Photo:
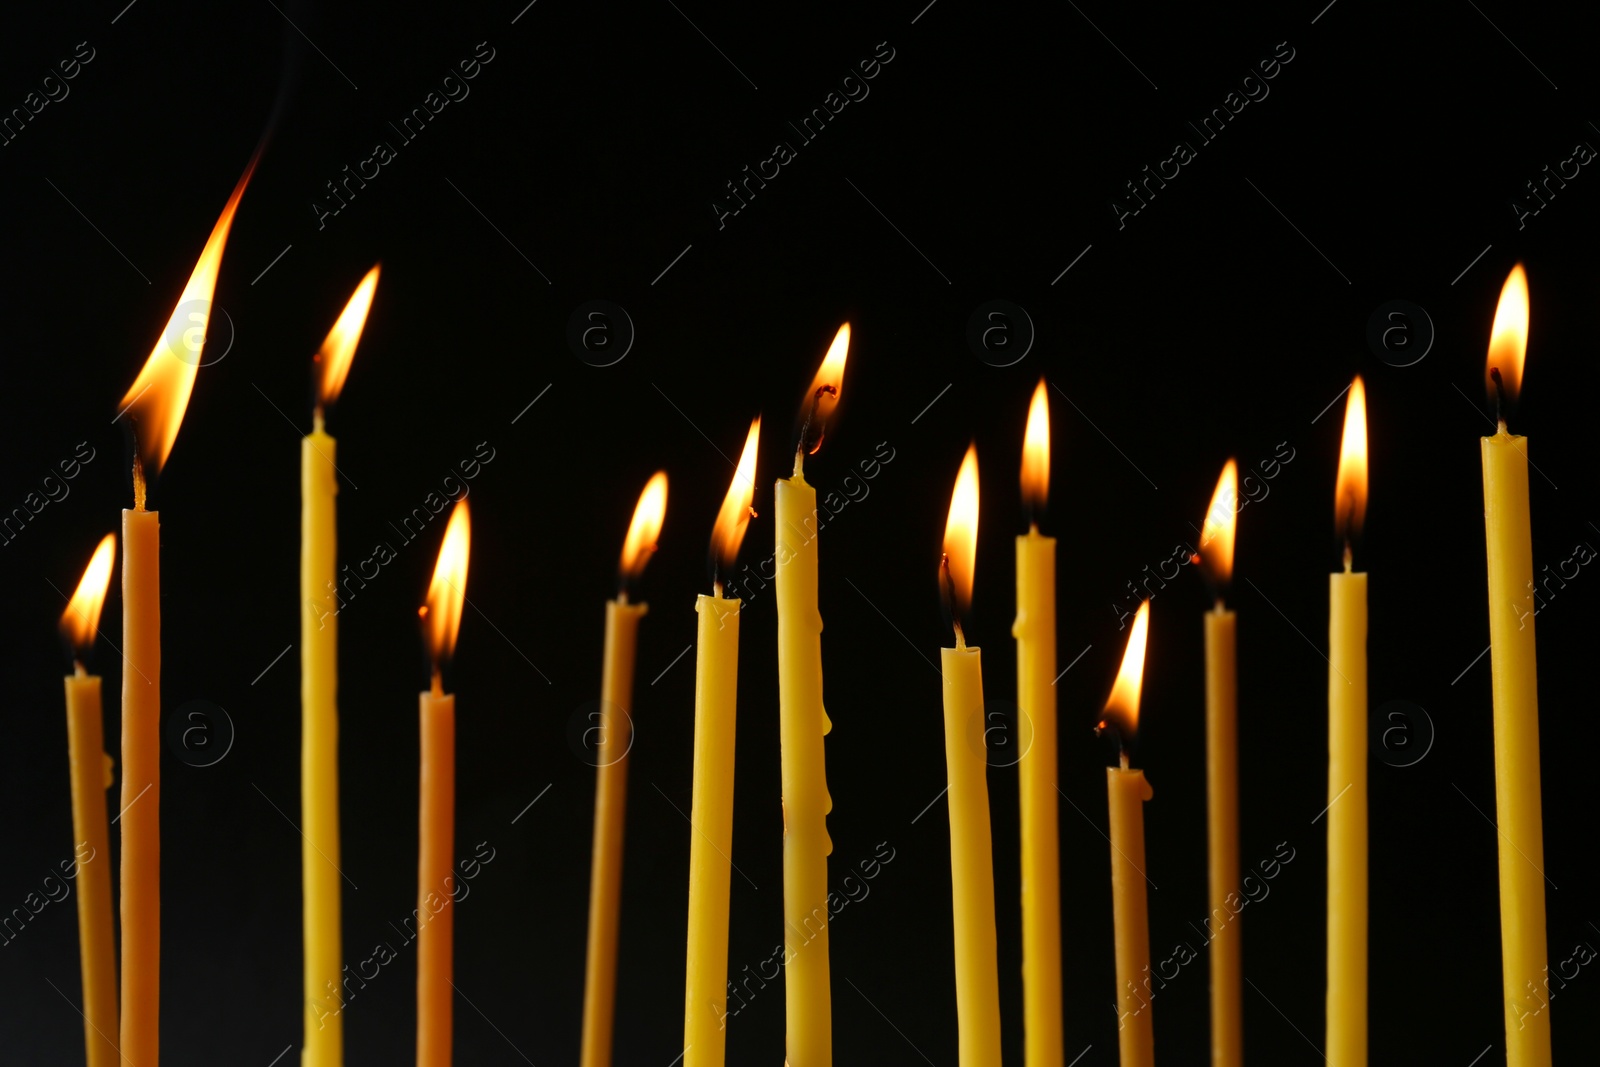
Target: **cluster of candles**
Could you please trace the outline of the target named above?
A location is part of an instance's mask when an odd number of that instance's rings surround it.
[[[160,340],[122,403],[135,439],[134,508],[123,512],[121,1006],[107,864],[84,864],[78,902],[87,1064],[158,1064],[160,913],[160,654],[159,513],[146,509],[146,483],[170,454],[199,363],[197,350],[179,354]],[[817,498],[802,469],[824,440],[838,398],[851,337],[841,326],[803,402],[792,476],[776,481],[776,565],[784,871],[786,1051],[788,1067],[831,1067],[832,1057],[824,735]],[[1502,411],[1497,433],[1482,440],[1492,656],[1507,1061],[1514,1067],[1549,1067],[1550,1019],[1539,996],[1546,956],[1526,439],[1508,434]],[[337,744],[336,442],[324,429],[324,411],[341,391],[379,280],[376,266],[363,279],[317,353],[318,399],[302,452],[302,801],[305,1067],[343,1064]],[[1367,487],[1365,391],[1359,376],[1349,388],[1336,490],[1336,522],[1345,557],[1330,583],[1326,1060],[1335,1067],[1364,1067],[1367,1055],[1367,575],[1353,570],[1352,543],[1361,530]],[[689,1067],[724,1064],[740,600],[723,595],[751,513],[760,418],[752,424],[710,540],[712,592],[699,596],[683,1062]],[[979,491],[976,449],[970,447],[956,477],[937,577],[955,640],[942,654],[959,1055],[962,1067],[995,1067],[1001,1049],[992,846],[983,734],[982,660],[961,629],[974,586]],[[1057,785],[1055,542],[1033,523],[1016,541],[1018,699],[1023,737],[1020,780],[1025,1041],[1028,1067],[1061,1067],[1064,1058]],[[416,1063],[434,1067],[451,1062],[455,750],[455,701],[440,679],[460,632],[471,524],[462,499],[447,524],[422,619],[434,670],[421,699]],[[629,599],[665,520],[667,475],[657,472],[644,489],[623,543],[618,594],[606,606],[581,1065],[610,1067],[624,820],[637,630],[647,606]],[[1220,922],[1211,946],[1212,1064],[1235,1067],[1242,1062],[1240,927],[1232,905],[1239,877],[1236,616],[1222,604],[1233,563],[1238,474],[1228,461],[1205,519],[1200,560],[1217,600],[1205,618],[1209,903]],[[1128,754],[1137,727],[1149,621],[1149,601],[1140,605],[1098,730],[1117,736],[1120,761],[1107,769],[1120,1054],[1123,1067],[1154,1064],[1143,810],[1153,791]],[[76,666],[65,682],[75,838],[109,856],[100,679],[84,670],[113,568],[115,536],[102,540],[61,620]],[[1506,281],[1492,329],[1486,380],[1498,410],[1518,394],[1527,339],[1528,291],[1520,264]],[[1020,477],[1031,516],[1041,514],[1048,493],[1050,448],[1044,381],[1031,398]],[[229,228],[251,174],[248,169],[228,201],[183,292],[178,309],[211,299]]]

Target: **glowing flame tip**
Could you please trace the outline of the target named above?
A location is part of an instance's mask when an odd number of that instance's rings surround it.
[[[625,537],[619,570],[623,580],[637,579],[640,575],[657,547],[657,540],[663,525],[667,497],[668,481],[665,471],[657,471],[649,480],[641,493]]]
[[[380,267],[374,264],[360,282],[330,330],[316,356],[316,360],[320,365],[318,392],[318,405],[331,404],[337,399],[347,376],[371,306],[379,277]]]
[[[1519,394],[1523,375],[1529,329],[1530,303],[1526,273],[1521,263],[1516,263],[1503,285],[1493,322],[1485,371],[1485,383],[1490,400],[1496,400],[1498,392],[1493,375],[1498,372],[1506,401],[1515,401]]]
[[[710,545],[711,562],[717,574],[732,571],[752,513],[755,468],[760,432],[761,419],[758,415],[751,423],[740,459],[714,524]]]
[[[455,505],[447,525],[427,595],[427,603],[418,613],[423,620],[429,652],[435,668],[453,655],[460,627],[470,551],[470,516],[466,499],[462,497]]]
[[[1126,738],[1135,733],[1138,725],[1143,677],[1148,639],[1149,599],[1141,603],[1134,619],[1122,663],[1104,710],[1103,719],[1113,722]]]
[[[1221,589],[1231,581],[1238,510],[1237,467],[1235,459],[1229,458],[1220,475],[1209,507],[1203,521],[1200,550],[1200,560],[1208,578],[1215,587]]]
[[[952,617],[958,627],[971,601],[974,584],[979,512],[979,477],[976,447],[974,443],[969,445],[955,480],[943,543],[944,559],[949,575],[949,588],[941,588],[942,595],[955,597],[950,606]]]
[[[1048,409],[1045,379],[1041,378],[1032,396],[1027,417],[1021,472],[1021,484],[1024,501],[1032,512],[1042,511],[1047,501],[1049,485],[1050,441]]]
[[[93,646],[103,605],[107,594],[115,558],[116,534],[108,533],[100,541],[89,562],[76,589],[60,619],[61,632],[77,653]]]
[[[1368,493],[1368,439],[1365,392],[1362,379],[1358,374],[1353,381],[1348,394],[1336,485],[1336,531],[1339,538],[1347,543],[1359,536],[1362,528]]]

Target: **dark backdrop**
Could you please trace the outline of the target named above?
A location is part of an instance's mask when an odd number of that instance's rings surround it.
[[[385,267],[371,319],[331,429],[340,438],[342,559],[359,560],[483,441],[495,457],[477,478],[469,608],[451,681],[460,698],[458,841],[495,850],[458,912],[456,1049],[463,1064],[573,1063],[578,1051],[593,775],[567,731],[598,695],[603,602],[636,493],[658,466],[673,479],[662,549],[645,576],[622,926],[616,1062],[664,1067],[680,1052],[693,681],[694,595],[705,590],[704,546],[750,416],[767,418],[747,561],[771,552],[771,491],[801,394],[841,320],[855,330],[837,431],[806,470],[826,489],[883,446],[895,457],[821,535],[833,879],[881,849],[895,857],[833,926],[835,1045],[839,1063],[954,1063],[955,1028],[944,780],[936,568],[950,484],[969,439],[980,448],[984,499],[972,637],[985,648],[993,706],[1014,700],[1011,538],[1023,528],[1016,477],[1028,391],[1048,377],[1055,437],[1050,531],[1060,536],[1062,862],[1067,1056],[1113,1064],[1116,1038],[1103,767],[1113,756],[1090,732],[1122,654],[1121,597],[1195,532],[1222,460],[1294,455],[1242,513],[1238,555],[1243,859],[1296,856],[1244,915],[1246,1035],[1252,1061],[1316,1065],[1323,1037],[1326,606],[1341,389],[1366,374],[1372,423],[1372,498],[1358,561],[1371,577],[1372,1062],[1493,1063],[1503,1058],[1489,668],[1477,438],[1490,428],[1479,382],[1495,297],[1512,263],[1526,262],[1534,297],[1529,369],[1513,428],[1530,434],[1536,568],[1600,543],[1593,451],[1597,183],[1573,147],[1598,144],[1588,41],[1568,10],[1467,2],[1411,12],[1357,0],[1274,9],[930,4],[755,9],[723,4],[457,3],[404,14],[386,8],[110,2],[10,13],[0,43],[0,105],[18,107],[83,40],[94,57],[0,151],[5,208],[0,503],[9,513],[84,441],[97,457],[4,548],[3,908],[17,907],[72,848],[56,618],[90,551],[130,499],[115,406],[150,350],[227,195],[280,101],[274,133],[238,218],[216,293],[235,343],[202,374],[154,503],[163,514],[165,708],[202,700],[232,748],[210,767],[172,745],[163,766],[165,1062],[267,1064],[300,1040],[297,619],[298,437],[309,427],[308,359],[367,266]],[[364,959],[414,907],[418,690],[426,681],[415,621],[440,534],[431,528],[350,602],[340,624],[346,959]],[[1190,943],[1205,912],[1202,584],[1188,568],[1156,593],[1144,708],[1152,943],[1159,959]],[[1539,620],[1550,961],[1600,941],[1593,848],[1591,675],[1600,581],[1584,566],[1548,599]],[[774,594],[748,603],[743,635],[730,971],[765,961],[782,935]],[[71,1063],[81,1056],[74,904],[52,904],[0,950],[0,1042],[15,1063]],[[1016,771],[990,772],[1007,1060],[1021,1060]],[[407,948],[347,1008],[348,1061],[392,1065],[412,1056],[414,955]],[[1208,982],[1203,952],[1159,993],[1154,1012],[1164,1063],[1205,1062]],[[591,299],[622,305],[637,335],[621,362],[597,368],[568,345],[569,318]],[[727,1033],[730,1062],[779,1062],[784,993],[756,986]],[[1593,1052],[1600,977],[1584,966],[1552,1005],[1557,1056],[1570,1063]],[[494,57],[410,144],[390,128],[476,50]],[[860,60],[893,53],[811,144],[791,130]],[[382,140],[396,156],[319,226],[323,187]],[[724,187],[783,140],[796,156],[719,226]],[[1183,140],[1195,156],[1135,214],[1125,186]],[[121,600],[113,592],[97,657],[117,731]],[[970,316],[996,298],[1014,309],[986,363],[967,340]],[[1190,128],[1238,88],[1256,95],[1209,144]],[[1388,349],[1368,344],[1369,318],[1392,299],[1411,302]],[[1539,210],[1521,187],[1572,159]],[[1241,81],[1278,53],[1271,81]]]

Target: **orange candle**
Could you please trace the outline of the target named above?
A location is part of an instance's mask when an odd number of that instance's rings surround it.
[[[112,778],[110,760],[104,749],[100,676],[88,674],[83,663],[93,646],[115,556],[115,534],[107,534],[100,543],[60,621],[62,634],[73,649],[75,672],[65,679],[75,854],[79,862],[77,904],[87,1067],[117,1067],[116,1039],[118,1024],[114,938],[111,901],[111,864],[106,797]]]
[[[417,933],[417,1067],[448,1067],[452,1060],[453,869],[455,786],[455,697],[443,691],[442,668],[453,654],[461,621],[470,544],[470,518],[465,498],[457,501],[448,523],[424,608],[420,609],[433,666],[430,690],[420,694],[420,774]]]
[[[205,333],[226,238],[256,161],[252,159],[222,211],[162,335],[124,398],[117,418],[130,428],[134,440],[133,509],[123,511],[123,587],[124,639],[121,827],[122,841],[121,872],[121,1056],[138,1067],[158,1067],[160,978],[160,638],[159,513],[146,509],[147,478],[154,478],[172,449],[202,359]]]
[[[649,606],[628,601],[628,587],[640,577],[653,551],[665,516],[667,474],[657,471],[642,492],[626,534],[619,567],[619,593],[606,603],[601,695],[594,756],[597,769],[580,1067],[610,1067],[612,1050],[616,965],[624,838],[628,757],[633,738],[631,711],[639,623]]]

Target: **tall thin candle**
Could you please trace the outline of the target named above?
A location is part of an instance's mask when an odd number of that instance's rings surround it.
[[[460,626],[470,549],[470,516],[465,498],[457,501],[448,522],[425,604],[420,611],[432,666],[430,689],[420,694],[420,761],[417,935],[417,1067],[449,1067],[452,1060],[453,948],[455,774],[455,697],[443,689],[442,670],[454,653]]]
[[[723,1067],[725,1061],[727,984],[740,610],[741,600],[724,596],[720,574],[731,573],[750,517],[760,425],[759,416],[748,430],[746,443],[713,529],[710,551],[713,593],[697,597],[696,684],[685,995],[683,1067]]]
[[[121,815],[121,971],[120,1054],[138,1067],[158,1067],[160,999],[160,838],[161,594],[159,568],[159,512],[146,510],[148,481],[156,476],[173,448],[202,357],[214,290],[229,230],[257,160],[252,160],[230,196],[207,241],[168,323],[122,402],[117,418],[134,437],[133,508],[122,513],[124,642]]]
[[[73,653],[74,673],[65,678],[78,917],[84,1029],[87,1067],[117,1067],[118,1010],[111,894],[111,865],[106,794],[112,780],[110,757],[104,750],[100,676],[88,673],[85,664],[93,648],[115,558],[115,534],[107,534],[100,542],[60,620],[61,632]]]
[[[629,587],[639,579],[654,550],[664,519],[668,484],[665,472],[656,472],[641,493],[625,537],[619,565],[618,595],[606,603],[600,706],[584,736],[593,736],[596,781],[580,1067],[609,1067],[612,1057],[616,972],[629,752],[633,743],[632,696],[639,624],[649,605],[629,601]]]
[[[825,779],[823,738],[832,728],[823,706],[821,643],[822,621],[818,605],[818,514],[816,490],[803,478],[804,457],[820,448],[839,395],[851,335],[848,323],[840,327],[801,407],[801,424],[792,478],[778,479],[775,491],[775,544],[784,866],[786,1045],[788,1067],[832,1067],[832,1048],[827,859],[833,848],[825,823],[832,806]]]
[[[1493,325],[1486,374],[1500,414],[1497,433],[1481,440],[1487,554],[1494,735],[1503,982],[1508,1067],[1549,1067],[1552,1059],[1548,985],[1535,628],[1534,575],[1531,546],[1527,438],[1509,434],[1503,406],[1517,400],[1528,342],[1529,304],[1526,275],[1518,263],[1504,284]]]
[[[337,617],[339,606],[336,588],[337,547],[335,439],[324,431],[325,409],[338,398],[375,293],[379,269],[374,265],[360,283],[317,352],[318,383],[312,433],[301,441],[301,697],[302,701],[301,786],[304,1029],[302,1067],[341,1067],[343,1061],[340,843],[338,802]]]

